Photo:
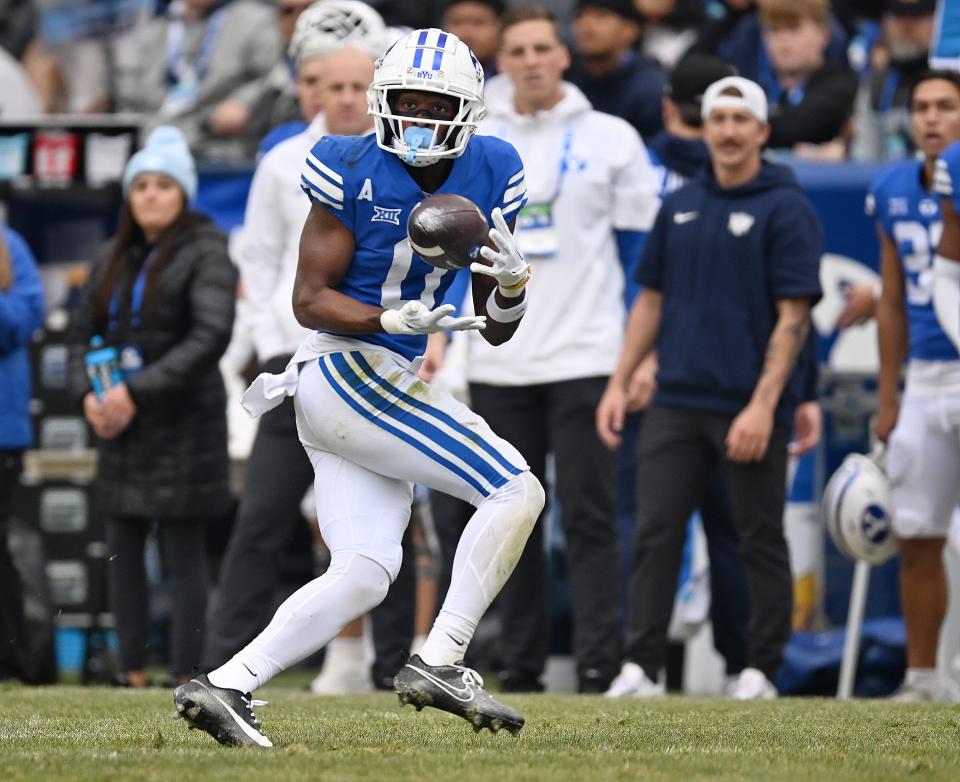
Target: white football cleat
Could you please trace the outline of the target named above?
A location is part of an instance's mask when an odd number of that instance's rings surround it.
[[[731,690],[730,695],[735,700],[770,700],[778,697],[778,691],[772,682],[760,671],[754,668],[746,668],[740,674]]]
[[[647,677],[641,666],[632,662],[623,662],[620,673],[614,678],[603,697],[610,698],[632,697],[639,698],[659,698],[665,696],[665,686],[661,683],[653,681]]]
[[[924,703],[937,702],[939,699],[936,687],[930,688],[907,683],[903,682],[894,693],[890,695],[889,700],[901,703]]]

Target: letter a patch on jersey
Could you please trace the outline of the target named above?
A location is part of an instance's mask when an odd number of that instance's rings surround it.
[[[372,201],[373,197],[372,184],[370,178],[365,178],[364,183],[357,197],[357,200],[365,200]]]

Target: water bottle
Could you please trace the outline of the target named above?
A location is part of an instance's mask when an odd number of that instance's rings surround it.
[[[103,337],[95,336],[90,339],[91,351],[85,355],[85,366],[91,387],[96,396],[101,399],[110,388],[123,382],[123,376],[118,351],[113,347],[104,346]]]

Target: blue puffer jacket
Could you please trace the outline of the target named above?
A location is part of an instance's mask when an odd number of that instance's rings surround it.
[[[23,449],[32,446],[32,432],[29,409],[31,390],[28,345],[34,331],[42,325],[44,306],[41,282],[34,258],[29,248],[21,237],[10,229],[2,228],[2,239],[7,246],[11,262],[13,283],[9,290],[0,291],[0,449]]]

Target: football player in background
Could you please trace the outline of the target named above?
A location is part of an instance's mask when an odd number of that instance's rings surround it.
[[[325,137],[309,152],[300,182],[312,205],[302,232],[292,306],[300,324],[312,330],[281,375],[261,375],[246,393],[243,404],[253,414],[263,413],[293,394],[300,438],[314,467],[318,518],[332,558],[329,570],[294,593],[278,610],[268,627],[225,665],[175,690],[177,712],[223,744],[271,745],[254,713],[250,692],[329,642],[346,624],[381,603],[400,567],[401,539],[409,518],[414,482],[457,496],[477,506],[457,549],[451,587],[426,642],[393,679],[402,702],[444,709],[467,719],[477,728],[520,730],[524,718],[488,695],[478,674],[459,663],[481,617],[515,566],[544,503],[544,492],[517,451],[460,402],[420,381],[416,374],[429,332],[480,329],[492,344],[511,338],[527,305],[524,288],[531,275],[507,223],[526,202],[522,162],[511,145],[493,137],[472,137],[483,111],[483,68],[457,36],[435,29],[416,30],[390,47],[377,64],[368,97],[377,133],[363,137]],[[454,275],[414,256],[405,230],[408,214],[426,193],[455,193],[471,199],[496,225],[489,235],[497,249],[482,249],[486,263],[472,263],[475,316],[451,317],[452,305],[438,306]]]

